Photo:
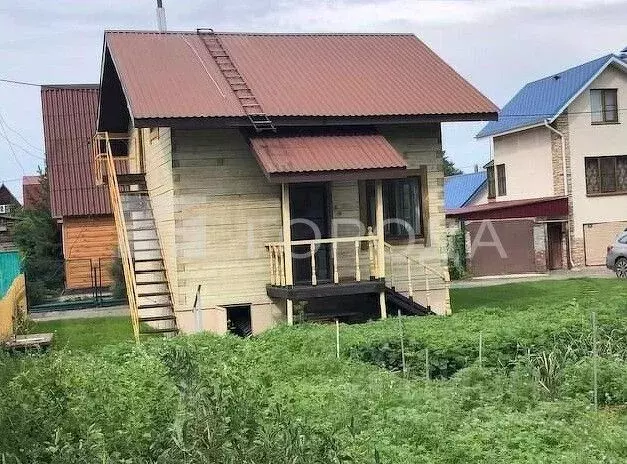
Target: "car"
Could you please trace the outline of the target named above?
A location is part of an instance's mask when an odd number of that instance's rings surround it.
[[[614,271],[619,278],[627,278],[627,229],[620,234],[619,235],[613,244],[607,247],[606,267]]]

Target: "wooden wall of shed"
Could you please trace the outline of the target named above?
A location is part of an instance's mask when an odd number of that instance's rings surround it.
[[[91,288],[93,281],[93,273],[92,268],[99,268],[102,272],[102,286],[109,286],[112,282],[110,269],[117,246],[117,238],[113,216],[99,216],[95,217],[64,217],[62,228],[63,251],[65,262],[65,269],[66,289],[76,289]]]
[[[229,305],[252,304],[253,330],[257,332],[283,318],[284,309],[280,308],[267,296],[265,287],[269,280],[269,263],[264,245],[268,242],[281,240],[281,205],[280,186],[268,183],[240,131],[233,129],[215,129],[217,130],[174,131],[173,173],[176,234],[177,290],[177,308],[192,308],[197,287],[201,285],[201,303],[204,308]]]

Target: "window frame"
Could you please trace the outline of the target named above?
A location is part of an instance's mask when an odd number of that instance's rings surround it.
[[[497,192],[498,196],[507,196],[506,173],[506,168],[504,163],[496,165],[496,182]]]
[[[488,188],[488,192],[487,199],[496,199],[496,187],[495,170],[494,165],[486,167],[487,180]]]
[[[618,102],[618,88],[601,88],[599,89],[590,89],[590,94],[591,123],[593,125],[620,124],[618,112],[619,107]],[[593,121],[594,114],[600,111],[594,111],[594,108],[592,108],[592,96],[593,92],[599,92],[601,97],[601,107],[600,112],[602,120],[598,121]],[[607,113],[608,113],[606,101],[606,94],[613,93],[615,96],[615,110],[614,108],[615,119],[607,119]]]
[[[415,196],[413,199],[414,217],[414,224],[412,224],[415,234],[413,237],[402,235],[394,234],[384,231],[384,239],[392,244],[405,243],[410,243],[424,241],[426,237],[425,230],[425,215],[423,207],[423,185],[422,176],[418,174],[413,174],[406,177],[391,179],[382,179],[383,187],[384,215],[385,220],[386,211],[389,211],[389,205],[386,209],[386,183],[408,181],[413,181],[417,184],[414,186]],[[375,181],[368,180],[361,183],[360,196],[363,195],[363,208],[361,217],[366,227],[371,226],[376,229],[376,217],[373,217],[374,206],[376,208],[376,198]]]
[[[627,155],[612,155],[610,156],[588,156],[584,157],[584,173],[586,188],[586,196],[592,197],[595,196],[600,196],[623,195],[627,194],[627,187],[619,190],[618,185],[619,187],[618,173],[617,166],[619,158],[624,158],[627,164]],[[614,190],[603,190],[603,174],[601,170],[601,164],[602,160],[612,160],[614,167]],[[599,188],[599,192],[591,192],[587,174],[588,162],[595,162],[598,174]]]

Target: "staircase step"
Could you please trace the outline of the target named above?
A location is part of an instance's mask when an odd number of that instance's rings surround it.
[[[151,304],[146,304],[138,305],[138,310],[146,309],[167,308],[172,308],[172,304],[170,303],[149,303]]]
[[[161,281],[142,282],[136,282],[136,285],[140,286],[147,285],[163,285],[168,284],[168,281],[164,280],[159,280]],[[158,272],[156,271],[150,271],[153,272]]]
[[[127,232],[131,232],[148,231],[156,231],[156,228],[154,227],[146,227],[144,228],[133,228],[127,229]]]
[[[160,239],[156,238],[143,238],[135,239],[129,238],[129,241],[132,242],[142,242],[157,241]]]
[[[140,222],[155,221],[155,219],[153,218],[127,218],[126,217],[127,221],[134,222]]]
[[[133,259],[134,263],[138,263],[155,262],[163,262],[163,258],[141,258],[139,259]]]
[[[134,273],[137,274],[147,274],[151,273],[164,272],[166,271],[165,268],[161,268],[159,269],[141,270],[134,270]]]
[[[148,293],[141,293],[136,296],[141,297],[146,297],[165,296],[170,296],[170,293],[168,292],[150,292]]]
[[[152,252],[161,251],[161,249],[159,248],[151,248],[147,249],[134,249],[131,251],[136,252]]]
[[[176,317],[173,315],[165,315],[163,316],[158,316],[140,317],[138,318],[140,322],[150,322],[165,321],[169,321],[176,320]]]
[[[157,329],[148,329],[150,330],[142,329],[140,330],[140,334],[152,334],[169,333],[178,332],[178,330],[175,326],[171,328]]]
[[[148,195],[148,191],[146,190],[133,190],[131,191],[123,191],[119,193],[122,195]]]
[[[144,174],[136,174],[117,174],[118,184],[123,185],[130,185],[145,184],[145,178]]]

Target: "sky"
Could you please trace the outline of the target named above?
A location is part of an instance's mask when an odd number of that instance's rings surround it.
[[[285,32],[409,32],[415,34],[480,91],[501,107],[527,82],[546,76],[611,52],[618,52],[627,44],[627,4],[625,0],[394,0],[163,0],[169,30],[194,30],[198,27],[209,27],[219,31]],[[104,29],[156,30],[155,0],[22,0],[18,2],[5,0],[0,3],[0,78],[43,84],[80,83],[98,83]],[[34,173],[43,162],[43,135],[39,87],[0,83],[0,183],[5,182],[17,197],[21,197],[21,176]],[[480,123],[448,123],[443,125],[443,148],[456,165],[467,172],[472,171],[475,164],[484,165],[490,157],[488,141],[473,138],[484,124]]]

